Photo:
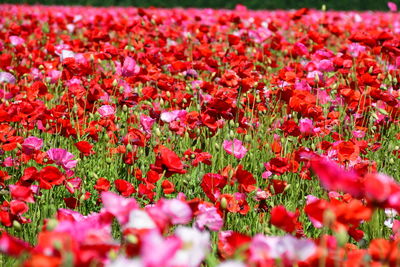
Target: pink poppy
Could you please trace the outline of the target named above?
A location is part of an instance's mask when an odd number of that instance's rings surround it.
[[[129,220],[129,215],[131,211],[138,208],[138,205],[135,199],[125,198],[118,195],[112,192],[102,192],[101,197],[105,210],[114,215],[121,224],[126,224]]]
[[[43,146],[43,140],[34,136],[29,136],[31,137],[26,138],[22,144],[22,148],[24,153],[30,155],[28,154],[32,154],[35,151],[39,151]]]
[[[152,230],[143,236],[141,250],[141,255],[143,260],[144,266],[150,267],[163,266],[170,266],[171,261],[181,245],[181,241],[176,237],[172,237],[164,239],[158,230]]]
[[[77,160],[72,160],[74,156],[73,154],[64,149],[58,148],[52,148],[47,151],[47,154],[50,159],[54,161],[57,165],[61,166],[65,169],[67,170],[71,169],[75,167],[77,163]]]
[[[140,123],[146,133],[151,133],[151,129],[153,124],[154,124],[156,120],[146,115],[141,114],[140,117]]]
[[[162,203],[162,210],[170,219],[172,224],[186,224],[190,222],[192,218],[192,212],[188,204],[185,202],[181,200],[175,199],[171,199],[167,200],[163,200]]]
[[[122,76],[127,77],[134,76],[132,75],[137,74],[140,72],[140,68],[136,63],[136,61],[132,58],[128,56],[128,57],[125,58],[122,68]]]
[[[173,110],[175,111],[166,112],[162,112],[161,115],[160,119],[165,122],[169,123],[178,119],[182,119],[186,117],[187,111],[185,110]]]
[[[115,110],[113,106],[109,105],[104,105],[102,106],[97,110],[99,114],[103,117],[107,117],[111,116],[115,114]]]
[[[242,145],[242,141],[241,141],[237,139],[232,140],[234,141],[225,140],[223,143],[223,147],[226,152],[231,155],[234,155],[237,159],[241,159],[246,155],[247,151],[247,149]]]
[[[0,83],[5,83],[3,82],[8,83],[15,84],[16,80],[14,76],[12,76],[14,75],[8,72],[0,72]]]
[[[218,231],[222,228],[223,224],[223,220],[219,213],[218,213],[216,208],[214,206],[203,204],[199,204],[198,206],[198,210],[199,214],[197,215],[195,223],[196,227],[200,229],[200,230],[204,230],[205,226],[209,229],[213,231]]]
[[[10,36],[9,39],[10,39],[10,43],[14,46],[17,46],[22,44],[26,41],[22,38],[17,36]]]
[[[391,12],[397,12],[397,5],[393,2],[388,2],[387,5]]]

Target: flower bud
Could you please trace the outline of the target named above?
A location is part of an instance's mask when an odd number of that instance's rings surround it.
[[[52,231],[53,230],[57,227],[58,223],[58,220],[54,219],[48,219],[46,224],[46,228],[48,231]]]
[[[137,244],[139,240],[138,239],[135,235],[131,234],[130,234],[125,237],[127,242],[133,244]]]
[[[224,197],[222,198],[220,204],[221,202],[221,208],[224,210],[228,209],[227,208],[228,203],[226,198]]]
[[[161,132],[159,128],[157,126],[154,131],[155,131],[156,136],[160,137],[161,136]]]
[[[13,226],[16,230],[20,231],[21,229],[21,225],[18,221],[14,220],[13,222]]]
[[[349,239],[349,235],[348,235],[347,231],[344,226],[341,227],[337,230],[339,231],[336,231],[334,235],[335,235],[337,241],[339,246],[341,247],[345,246]]]
[[[328,209],[324,212],[323,217],[324,226],[325,226],[329,228],[332,226],[336,219],[336,217],[333,211],[329,209]]]
[[[132,152],[133,150],[133,148],[131,144],[130,143],[126,145],[126,149],[128,152]]]

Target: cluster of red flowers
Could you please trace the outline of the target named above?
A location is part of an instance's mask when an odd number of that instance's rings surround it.
[[[400,264],[400,194],[400,184],[390,176],[379,173],[381,167],[396,173],[400,160],[399,140],[400,90],[400,16],[391,2],[391,12],[340,12],[303,9],[295,11],[251,11],[240,5],[234,10],[226,10],[59,7],[0,5],[0,227],[0,252],[20,259],[24,266],[176,266],[198,266],[203,263],[224,266],[375,266]],[[368,235],[367,224],[380,210],[385,210],[387,220],[377,228],[388,227],[385,236]],[[251,226],[264,225],[265,233],[257,233]],[[245,225],[233,224],[234,218],[242,218]],[[374,153],[388,156],[379,163]],[[41,229],[28,227],[43,222]],[[317,177],[323,187],[313,181]],[[299,195],[305,199],[289,199]],[[212,239],[209,232],[217,232]],[[218,244],[211,244],[218,237]]]

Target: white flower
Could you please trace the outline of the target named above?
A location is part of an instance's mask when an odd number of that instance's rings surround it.
[[[175,235],[183,242],[181,249],[177,251],[177,252],[172,260],[173,266],[180,266],[195,267],[200,265],[203,260],[210,249],[210,237],[209,232],[205,231],[200,231],[194,228],[180,226],[176,228]]]

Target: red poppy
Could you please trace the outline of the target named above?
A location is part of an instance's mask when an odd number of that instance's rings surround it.
[[[43,189],[50,189],[55,185],[61,185],[65,179],[65,177],[58,168],[51,166],[47,166],[40,170],[39,175],[38,173],[40,184],[39,182],[39,187]]]
[[[264,163],[265,168],[269,171],[270,171],[274,174],[278,175],[282,175],[284,173],[289,171],[291,167],[291,166],[288,159],[287,158],[277,157],[276,158],[272,158],[268,163]]]
[[[239,165],[233,177],[236,179],[239,184],[239,191],[251,192],[252,191],[256,189],[257,188],[253,185],[257,184],[255,179],[251,173],[245,170],[243,170],[243,166],[241,165]]]
[[[23,241],[11,236],[7,233],[2,231],[0,238],[0,243],[6,245],[3,245],[0,249],[2,253],[5,253],[11,256],[18,257],[25,253],[30,252],[31,248],[29,244]]]
[[[85,141],[80,141],[76,143],[75,144],[75,145],[78,149],[84,156],[88,156],[96,153],[92,150],[93,146],[89,142]]]
[[[163,189],[164,194],[172,194],[175,190],[173,183],[169,182],[171,181],[165,180],[164,180],[161,185]]]
[[[223,258],[228,258],[234,255],[236,251],[241,248],[245,248],[247,244],[251,242],[251,237],[241,233],[232,231],[227,233],[226,232],[222,234],[221,232],[219,235],[218,246],[218,250],[220,254]],[[245,253],[245,251],[242,252]]]
[[[186,170],[183,170],[184,166],[177,154],[169,149],[163,146],[159,145],[154,149],[157,155],[155,164],[151,164],[150,167],[153,170],[159,173],[164,173],[162,172],[166,171],[165,176],[169,177],[175,173],[178,173],[182,174],[186,173]]]
[[[94,186],[95,190],[97,190],[100,194],[100,192],[107,191],[109,190],[111,185],[110,180],[109,182],[106,178],[100,177],[96,182],[96,184]]]
[[[274,207],[271,211],[271,224],[279,228],[280,228],[289,233],[291,233],[299,227],[301,227],[301,226],[298,221],[299,213],[298,211],[295,213],[287,211],[285,207],[281,205]]]
[[[215,202],[219,195],[221,190],[225,187],[227,183],[227,179],[226,177],[216,173],[208,173],[203,176],[203,178],[201,184],[201,186],[203,190],[206,195],[211,201]]]
[[[136,192],[136,191],[132,184],[125,180],[121,179],[118,179],[114,181],[114,185],[115,184],[117,190],[122,196],[127,197],[131,196],[132,194]]]
[[[10,185],[9,188],[11,195],[12,199],[24,201],[29,203],[33,203],[35,202],[34,199],[33,191],[30,186],[14,185]]]

